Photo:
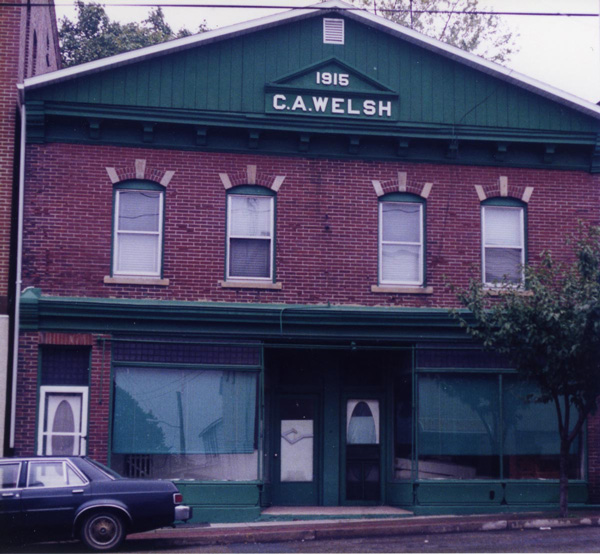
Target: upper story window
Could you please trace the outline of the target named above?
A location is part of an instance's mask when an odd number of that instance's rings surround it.
[[[525,226],[526,214],[524,205],[518,200],[507,198],[495,198],[485,201],[482,205],[482,270],[484,283],[488,285],[498,284],[505,279],[509,283],[517,285],[523,283],[523,266],[525,262]]]
[[[226,276],[227,280],[258,280],[271,281],[274,277],[273,267],[274,239],[274,216],[275,202],[274,193],[270,190],[254,186],[241,186],[230,190],[227,196],[227,249]]]
[[[115,189],[114,210],[113,276],[139,276],[160,277],[162,272],[163,215],[164,211],[164,188],[157,184],[145,181],[133,181],[117,185]]]
[[[419,197],[409,194],[396,193],[383,196],[379,203],[379,284],[412,285],[422,285],[424,281],[424,201]]]

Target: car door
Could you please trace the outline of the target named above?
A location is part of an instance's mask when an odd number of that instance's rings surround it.
[[[12,530],[15,534],[22,525],[21,498],[20,476],[23,463],[19,461],[2,461],[0,464],[0,529],[7,530]],[[9,539],[14,537],[4,537]]]
[[[90,485],[86,478],[65,459],[49,459],[48,460],[30,461],[28,465],[26,487],[22,490],[21,501],[25,526],[37,533],[66,536],[70,533],[77,508],[89,498]]]

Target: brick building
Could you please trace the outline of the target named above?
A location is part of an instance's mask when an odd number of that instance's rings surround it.
[[[26,80],[27,137],[16,453],[86,452],[127,475],[176,478],[198,521],[252,519],[267,505],[395,505],[421,513],[542,509],[558,504],[558,445],[552,407],[527,403],[528,388],[503,361],[472,344],[447,312],[458,304],[448,285],[465,286],[473,275],[493,286],[504,275],[520,283],[520,265],[547,249],[566,257],[565,238],[581,220],[598,223],[600,174],[600,107],[379,18],[333,0],[310,9],[295,10]],[[600,498],[597,432],[589,432],[578,441],[571,455],[571,503],[580,504]]]
[[[10,369],[12,365],[14,297],[15,283],[15,264],[10,262],[16,257],[16,218],[18,171],[20,128],[20,102],[17,86],[24,78],[49,72],[60,68],[60,60],[54,3],[40,0],[17,1],[9,0],[0,0],[0,103],[0,456],[5,450],[5,443],[11,440],[5,433],[6,412],[11,406],[6,401],[11,390]]]

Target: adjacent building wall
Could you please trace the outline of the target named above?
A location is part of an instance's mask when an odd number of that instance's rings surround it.
[[[11,360],[12,340],[11,312],[14,295],[14,265],[14,257],[10,255],[16,239],[14,211],[18,173],[20,121],[19,110],[20,101],[17,86],[26,77],[49,72],[60,68],[57,26],[53,0],[35,0],[17,5],[20,0],[0,0],[1,5],[0,30],[0,125],[0,455],[4,453],[7,401],[10,391],[9,369]]]

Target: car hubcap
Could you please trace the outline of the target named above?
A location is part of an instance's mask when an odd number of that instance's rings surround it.
[[[92,537],[96,542],[104,544],[110,542],[114,538],[115,532],[115,526],[114,522],[110,519],[106,518],[102,518],[95,521],[92,527],[91,532]]]

